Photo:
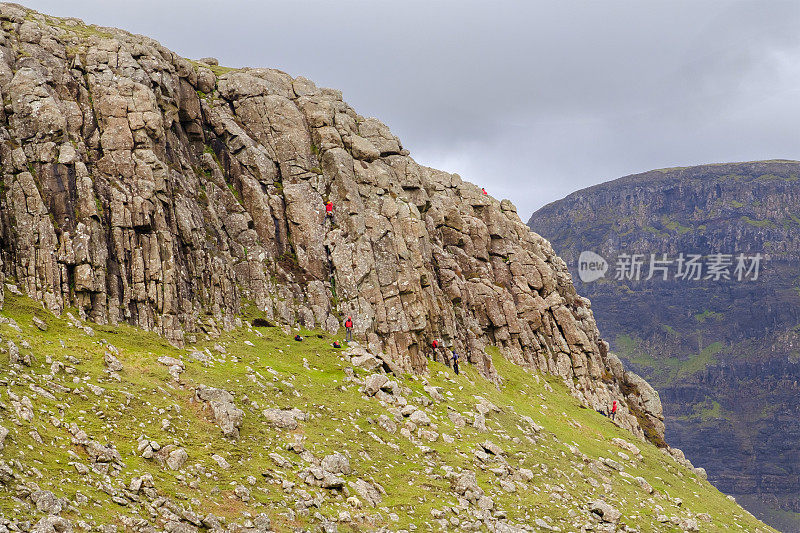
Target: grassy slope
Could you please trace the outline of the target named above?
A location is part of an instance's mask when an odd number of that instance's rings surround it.
[[[296,488],[327,496],[319,511],[330,518],[347,509],[356,519],[352,527],[370,529],[384,524],[394,529],[413,523],[426,530],[431,527],[431,510],[458,505],[441,465],[476,470],[479,484],[512,521],[530,523],[541,516],[563,527],[592,521],[581,507],[602,495],[623,513],[622,523],[647,531],[668,531],[671,526],[655,521],[657,514],[685,516],[687,512],[710,514],[714,522],[700,525],[706,530],[770,530],[720,493],[651,445],[636,441],[644,459],[622,460],[611,438],[634,439],[598,413],[580,408],[562,384],[549,376],[531,375],[494,353],[494,362],[505,383],[498,390],[466,365],[461,377],[454,377],[448,368],[432,362],[429,376],[404,376],[400,382],[414,391],[406,396],[413,405],[426,396],[424,384],[442,386],[446,401],[426,408],[439,432],[456,438],[453,442],[424,442],[432,451],[396,433],[391,435],[370,421],[387,412],[378,400],[361,395],[358,385],[344,380],[347,363],[326,334],[309,334],[305,343],[296,343],[276,328],[241,329],[195,346],[209,349],[218,361],[206,366],[188,357],[191,350],[174,349],[158,337],[127,326],[96,326],[93,337],[42,310],[39,304],[25,298],[8,296],[3,313],[21,325],[22,335],[7,325],[0,326],[2,340],[28,341],[37,360],[31,369],[10,369],[6,358],[0,366],[0,424],[11,430],[0,460],[18,459],[29,468],[25,477],[59,496],[74,497],[78,490],[91,500],[66,516],[102,523],[119,523],[119,514],[146,513],[135,505],[120,507],[99,487],[102,480],[114,488],[147,471],[153,475],[158,492],[195,511],[240,520],[242,511],[267,512],[278,529],[307,525],[309,518],[288,513],[297,498],[261,475],[264,471],[296,483]],[[348,455],[355,472],[344,479],[373,479],[388,492],[378,509],[353,509],[337,492],[306,486],[295,475],[304,465],[299,456],[284,449],[297,433],[306,436],[305,446],[318,458],[338,450]],[[100,443],[114,442],[127,466],[118,478],[105,478],[93,473],[82,478],[69,464],[72,451],[88,464],[84,448],[71,444],[67,429],[53,425],[51,417],[77,424]],[[238,441],[227,440],[192,398],[195,385],[202,384],[229,389],[246,415]],[[500,489],[499,478],[474,457],[475,446],[488,438],[506,450],[510,466],[530,468],[536,476],[524,489],[510,494]],[[177,443],[186,448],[189,459],[183,473],[172,472],[134,454],[140,434],[164,444]],[[501,412],[487,415],[488,435],[468,426],[457,430],[446,414],[449,406],[464,414],[475,410],[478,395],[501,407]],[[294,432],[272,429],[263,424],[263,407],[297,407],[313,415]],[[53,380],[73,390],[52,401],[37,395],[28,384],[47,385],[51,359],[76,368],[75,374],[58,373]],[[36,413],[31,424],[14,425],[8,392],[33,399]],[[124,368],[121,383],[109,379],[103,370],[104,339],[118,348]],[[39,518],[0,485],[0,514],[8,518]],[[658,492],[651,497],[635,482],[606,467],[593,473],[594,459],[615,458],[629,475],[644,477]],[[156,360],[161,354],[182,358],[187,367],[178,384]],[[526,414],[546,429],[531,440],[519,418]],[[232,495],[236,483],[250,487],[254,499],[246,505]],[[279,468],[267,455],[275,451],[294,463],[291,468]],[[225,472],[211,458],[212,452],[224,456],[233,467]],[[49,329],[43,333],[30,324],[33,314],[47,321]],[[85,384],[96,384],[106,389],[97,397]],[[227,357],[214,352],[216,342],[228,348]],[[372,516],[371,526],[357,520],[364,512]],[[35,428],[46,445],[39,445],[29,432]],[[171,418],[170,429],[161,429],[164,417]],[[79,364],[70,365],[64,356],[77,357]],[[258,479],[253,487],[244,480],[250,475]],[[193,464],[204,466],[205,474],[197,472]]]

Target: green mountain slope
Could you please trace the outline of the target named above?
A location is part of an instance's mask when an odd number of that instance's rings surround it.
[[[513,531],[522,526],[575,532],[580,529],[662,531],[686,529],[748,531],[770,530],[700,477],[651,444],[639,441],[598,413],[580,407],[557,377],[528,373],[489,350],[503,384],[497,388],[466,363],[460,376],[432,361],[428,375],[383,375],[381,367],[365,370],[379,362],[357,348],[334,350],[329,333],[305,332],[302,344],[277,327],[244,327],[184,349],[176,349],[157,336],[126,326],[87,326],[67,315],[58,319],[27,298],[7,295],[0,332],[7,358],[0,367],[0,424],[8,431],[0,457],[0,524],[37,524],[37,532],[61,520],[45,514],[56,511],[72,524],[113,525],[131,530],[194,531],[198,529],[244,531],[326,528],[330,530],[477,529]],[[230,392],[210,402],[210,387]]]

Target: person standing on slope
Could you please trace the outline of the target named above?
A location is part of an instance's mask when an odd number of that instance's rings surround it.
[[[432,350],[432,360],[436,361],[436,355],[438,348],[439,344],[437,339],[434,339],[431,344]]]
[[[352,341],[352,332],[353,324],[352,317],[350,316],[349,315],[344,324],[346,329],[346,342],[348,342]]]
[[[615,399],[612,404],[611,415],[611,419],[614,420],[615,420],[615,416],[617,411],[617,402]]]
[[[452,351],[452,354],[453,368],[456,375],[459,375],[459,358],[458,354],[454,351]]]

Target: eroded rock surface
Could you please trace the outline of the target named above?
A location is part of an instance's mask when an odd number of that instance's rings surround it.
[[[235,327],[244,302],[251,302],[275,322],[336,329],[341,315],[353,315],[355,336],[404,371],[425,371],[429,342],[436,337],[492,380],[497,376],[483,348],[494,344],[514,363],[560,375],[586,405],[601,410],[622,395],[623,376],[608,377],[607,352],[596,328],[589,301],[577,295],[566,267],[545,239],[527,229],[509,200],[498,201],[458,176],[418,165],[382,122],[361,116],[343,101],[341,93],[277,70],[257,68],[235,70],[183,59],[151,39],[110,28],[90,28],[5,5],[0,8],[0,90],[6,103],[0,111],[0,154],[3,189],[0,205],[2,273],[56,313],[75,305],[83,316],[99,323],[127,322],[162,334],[181,345],[186,335]],[[643,436],[639,420],[623,405],[617,422]],[[335,223],[325,219],[324,202],[334,202]]]

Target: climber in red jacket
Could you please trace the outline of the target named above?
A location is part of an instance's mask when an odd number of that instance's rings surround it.
[[[612,406],[611,412],[611,416],[612,420],[615,420],[615,416],[617,411],[617,402],[618,401],[614,400]]]
[[[436,355],[439,344],[437,339],[433,339],[432,344],[431,342],[432,352],[432,360],[436,361]]]
[[[485,188],[482,188],[482,191],[483,195],[488,195],[487,190],[486,192]]]
[[[352,341],[352,332],[353,324],[352,317],[350,316],[349,315],[344,324],[346,329],[346,340],[347,342]]]
[[[333,206],[333,205],[332,201],[328,201],[325,206],[326,214],[326,218],[330,220],[332,225],[334,223]]]

